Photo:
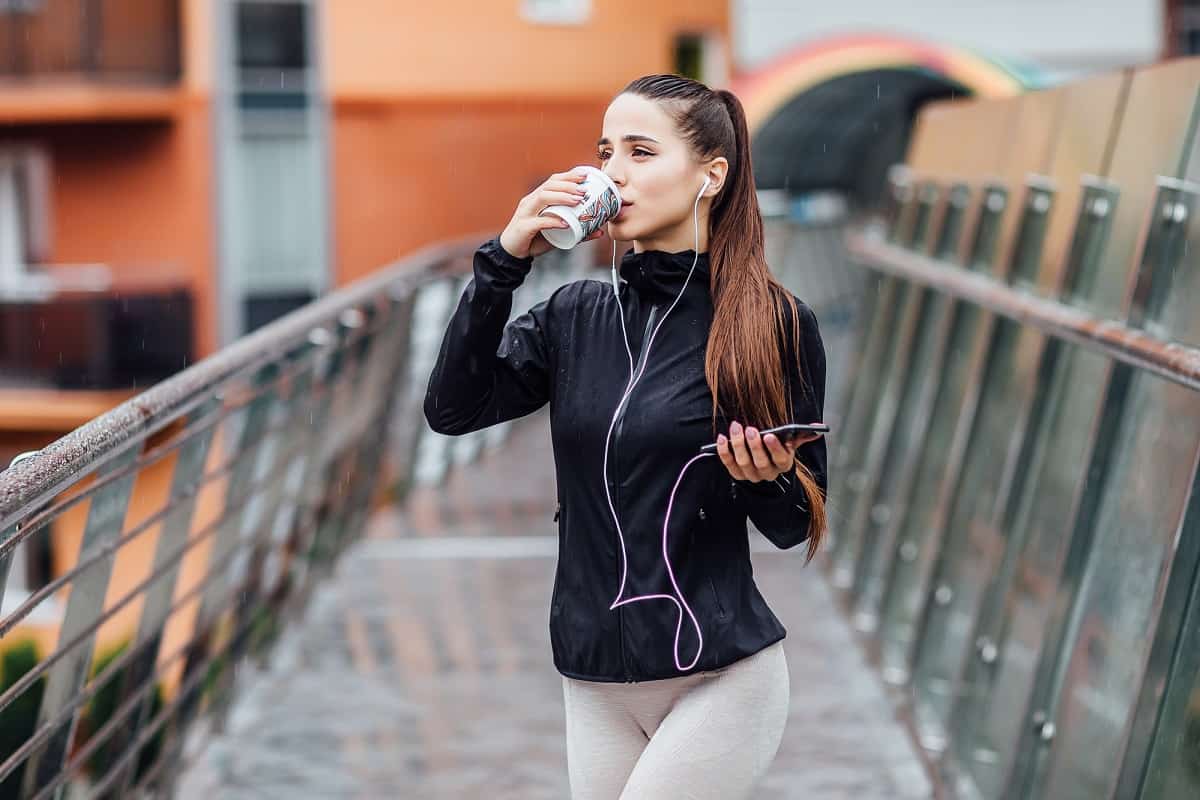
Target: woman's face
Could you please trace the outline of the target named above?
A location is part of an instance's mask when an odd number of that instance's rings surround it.
[[[604,117],[602,135],[598,143],[598,156],[601,168],[618,186],[623,202],[622,212],[609,224],[608,234],[618,241],[633,241],[635,251],[660,250],[675,252],[695,247],[693,205],[708,172],[677,132],[674,122],[657,102],[632,94],[620,94],[609,106]],[[700,250],[707,249],[707,218],[713,190],[712,186],[701,200],[699,212]]]

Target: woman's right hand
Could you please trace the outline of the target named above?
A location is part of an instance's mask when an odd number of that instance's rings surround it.
[[[578,205],[587,192],[580,187],[587,176],[581,172],[568,172],[553,174],[542,184],[520,200],[512,218],[500,236],[500,243],[506,252],[517,258],[534,257],[546,252],[553,247],[540,233],[545,229],[569,227],[566,222],[556,215],[539,216],[540,212],[550,205]],[[598,231],[587,239],[597,238],[602,232]]]

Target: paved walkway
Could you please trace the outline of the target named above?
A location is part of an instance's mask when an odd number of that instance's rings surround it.
[[[317,591],[303,626],[284,636],[269,672],[246,675],[226,735],[212,742],[185,776],[179,796],[187,800],[227,798],[419,798],[433,800],[563,800],[568,797],[560,678],[551,663],[547,620],[556,551],[552,515],[553,475],[547,468],[545,423],[536,421],[519,426],[504,456],[491,455],[449,477],[444,493],[418,492],[405,515],[391,509],[373,517],[367,537],[344,557],[334,579]],[[801,549],[777,551],[756,534],[754,567],[762,591],[789,631],[785,642],[792,675],[791,715],[780,752],[756,798],[906,799],[931,797],[930,784],[905,733],[894,719],[879,680],[867,666],[816,565],[802,566]],[[524,479],[541,470],[542,495],[514,496],[494,490],[501,465],[541,463],[521,470]]]

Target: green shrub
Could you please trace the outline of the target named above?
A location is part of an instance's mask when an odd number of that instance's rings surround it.
[[[90,737],[102,728],[123,703],[121,694],[129,663],[114,672],[98,690],[86,707],[80,726],[79,734]],[[93,779],[102,779],[122,754],[117,748],[118,742],[113,741],[114,736],[110,733],[108,739],[89,756],[86,770]],[[139,777],[154,764],[161,749],[163,733],[161,728],[143,747],[137,758],[137,776]],[[129,643],[123,642],[97,658],[92,667],[92,680],[128,649]],[[149,713],[145,719],[150,720],[161,711],[163,704],[163,693],[160,685],[156,685],[153,690]],[[132,730],[137,721],[136,711],[131,711],[118,726]],[[83,740],[77,737],[77,742],[83,745]],[[132,744],[131,740],[123,740],[127,744]]]
[[[39,678],[7,707],[0,712],[0,762],[4,761],[33,735],[45,687],[45,676]],[[9,646],[0,655],[0,694],[4,693],[23,676],[36,667],[40,660],[35,642],[26,639]],[[22,764],[0,784],[0,800],[16,800],[19,796],[26,764]]]

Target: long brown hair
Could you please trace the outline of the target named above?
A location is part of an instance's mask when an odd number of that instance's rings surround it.
[[[699,82],[675,75],[650,75],[633,81],[621,91],[659,102],[675,122],[680,133],[700,160],[724,156],[729,162],[728,179],[712,205],[709,222],[710,286],[714,311],[706,352],[705,375],[713,397],[714,431],[719,410],[763,429],[790,421],[791,397],[785,366],[785,337],[790,336],[798,373],[801,350],[798,310],[793,295],[773,277],[766,262],[763,225],[755,188],[747,123],[740,101],[730,91],[714,90]],[[809,561],[817,552],[826,527],[825,498],[812,473],[796,458],[794,467],[811,509],[807,555]]]

